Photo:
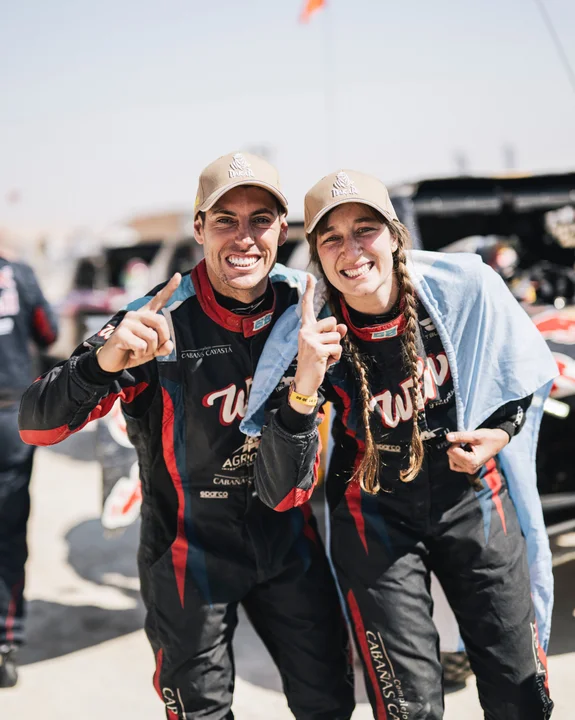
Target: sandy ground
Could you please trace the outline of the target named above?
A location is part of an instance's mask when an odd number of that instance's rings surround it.
[[[31,517],[27,593],[29,603],[28,644],[22,651],[21,681],[15,689],[0,691],[0,720],[70,720],[80,718],[84,720],[158,720],[165,717],[162,705],[152,688],[153,658],[142,629],[143,610],[139,596],[135,560],[138,527],[133,526],[122,537],[104,538],[99,522],[100,490],[98,467],[94,461],[73,459],[90,456],[93,433],[82,433],[73,443],[54,450],[41,449],[37,451],[33,484],[33,513]],[[557,599],[549,661],[552,691],[556,704],[554,720],[567,720],[573,717],[573,680],[575,668],[575,536],[562,536],[554,549]],[[234,709],[237,720],[266,720],[292,717],[281,694],[277,670],[243,616],[236,636],[237,676]],[[480,720],[482,716],[472,678],[465,689],[447,695],[445,720]],[[355,720],[373,717],[360,682]]]

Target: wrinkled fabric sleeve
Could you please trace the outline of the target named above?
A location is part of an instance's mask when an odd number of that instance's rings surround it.
[[[79,346],[68,360],[58,364],[35,381],[26,391],[21,400],[19,418],[20,437],[28,444],[44,446],[56,444],[81,429],[89,422],[106,415],[118,399],[130,407],[131,414],[141,414],[149,404],[154,391],[155,380],[157,373],[153,362],[118,373],[107,373],[99,367],[96,357],[97,348],[102,346],[121,320],[125,312],[120,312],[106,324],[101,331]]]
[[[533,394],[516,401],[511,401],[503,405],[490,416],[480,427],[492,429],[502,429],[508,434],[510,439],[519,433],[525,424],[527,411],[533,399]]]
[[[303,504],[309,500],[317,483],[320,460],[321,446],[318,428],[323,419],[322,407],[324,403],[324,396],[320,397],[316,411],[308,415],[304,415],[292,409],[288,402],[286,394],[278,408],[266,409],[266,416],[255,464],[255,488],[258,495],[265,504],[278,511],[284,511]]]

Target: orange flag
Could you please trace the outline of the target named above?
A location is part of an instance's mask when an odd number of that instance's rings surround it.
[[[311,15],[322,8],[326,6],[326,0],[306,0],[305,6],[300,16],[300,22],[306,22],[310,19]]]

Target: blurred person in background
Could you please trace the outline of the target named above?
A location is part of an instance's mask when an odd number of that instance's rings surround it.
[[[201,173],[195,208],[195,238],[203,246],[205,259],[182,278],[179,274],[122,310],[98,333],[30,387],[23,398],[20,422],[21,436],[26,442],[45,445],[58,442],[110,410],[118,397],[122,400],[129,436],[138,453],[143,495],[139,569],[142,595],[147,609],[145,628],[156,658],[155,687],[165,704],[167,717],[233,719],[231,708],[235,674],[232,644],[240,602],[279,669],[289,706],[298,720],[347,720],[353,712],[354,702],[347,633],[334,583],[314,519],[304,497],[298,497],[298,507],[279,515],[258,500],[253,488],[253,465],[258,445],[239,430],[257,361],[277,317],[300,299],[306,275],[275,264],[278,248],[287,238],[287,202],[280,189],[277,170],[257,156],[237,153],[219,158]],[[284,384],[275,401],[288,390]]]
[[[0,235],[0,555],[0,688],[13,687],[17,681],[17,651],[24,639],[24,606],[25,564],[28,552],[26,536],[30,505],[29,485],[31,476],[34,448],[23,443],[18,432],[18,409],[21,396],[33,378],[34,359],[31,350],[33,344],[43,350],[56,340],[57,334],[56,320],[42,293],[32,268],[18,259],[12,245],[4,235]]]
[[[292,391],[278,408],[268,408],[255,467],[255,488],[264,502],[279,510],[291,507],[314,486],[313,464],[318,445],[317,412],[325,398],[334,403],[333,448],[326,486],[331,522],[331,556],[361,656],[374,717],[441,720],[445,708],[437,631],[432,620],[431,570],[437,575],[458,621],[478,687],[481,704],[487,720],[548,720],[554,705],[548,695],[545,649],[549,635],[553,591],[550,552],[537,490],[534,460],[542,402],[558,369],[542,337],[496,273],[471,254],[407,253],[409,233],[397,218],[385,186],[375,178],[348,170],[326,176],[306,194],[305,229],[313,259],[321,272],[333,316],[317,321],[313,306],[314,285],[310,280],[303,299],[299,344],[286,349],[297,333],[271,338],[259,365],[286,373],[277,357],[296,363]],[[258,368],[249,402],[256,408],[260,383]],[[273,331],[285,330],[285,315]]]

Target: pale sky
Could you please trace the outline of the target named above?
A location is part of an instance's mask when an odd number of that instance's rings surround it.
[[[307,26],[297,22],[304,0],[49,0],[0,1],[0,224],[31,232],[55,232],[82,226],[98,229],[138,212],[192,207],[199,172],[208,162],[230,151],[268,145],[281,174],[294,217],[300,217],[304,192],[322,176],[343,166],[375,174],[388,183],[455,172],[455,152],[464,152],[472,173],[503,171],[503,145],[512,144],[518,168],[528,171],[575,169],[575,97],[533,0],[401,0],[328,0],[328,10],[317,13]],[[571,61],[575,67],[575,1],[544,0]],[[5,198],[13,189],[21,192],[20,202],[11,205]],[[326,104],[325,79],[331,88]]]

